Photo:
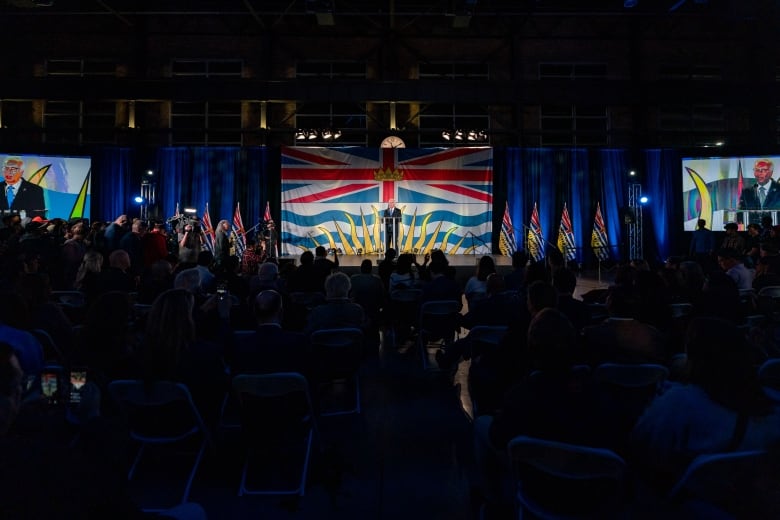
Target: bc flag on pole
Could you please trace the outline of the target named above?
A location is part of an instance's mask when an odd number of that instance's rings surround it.
[[[557,246],[566,260],[574,260],[576,257],[576,247],[572,224],[568,212],[566,203],[564,203],[561,218],[558,235]]]
[[[232,229],[234,236],[234,240],[236,256],[242,259],[243,254],[246,249],[246,241],[245,232],[240,211],[239,203],[237,203],[233,218]]]
[[[599,260],[607,260],[609,257],[609,246],[607,232],[600,208],[600,203],[597,204],[591,240],[591,246],[596,256]]]
[[[508,207],[508,201],[507,201],[503,218],[502,223],[499,241],[499,249],[502,255],[507,256],[511,256],[517,249],[514,229]]]
[[[214,251],[215,233],[211,221],[208,207],[208,203],[206,203],[205,208],[202,219],[203,226],[204,240],[205,246],[213,255]]]
[[[267,200],[267,202],[263,218],[266,226],[267,226],[269,222],[273,220],[270,209],[270,204]],[[275,253],[274,258],[278,258],[279,254],[278,247],[278,241],[274,241]]]
[[[534,205],[527,234],[527,249],[529,256],[534,262],[538,262],[544,258],[544,240],[540,223],[537,203],[534,203]]]
[[[299,255],[301,251],[322,245],[328,248],[341,249],[346,254],[374,253],[383,247],[381,218],[389,200],[394,199],[402,214],[398,239],[400,251],[423,253],[437,248],[448,254],[468,254],[475,248],[472,236],[487,244],[492,241],[493,153],[490,147],[431,148],[423,149],[406,148],[312,147],[283,147],[281,154],[281,241],[283,255]]]

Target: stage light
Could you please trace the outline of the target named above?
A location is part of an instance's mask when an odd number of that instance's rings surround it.
[[[197,210],[195,208],[185,207],[183,210],[184,214],[190,215],[194,215],[197,214]]]
[[[308,137],[307,136],[306,132],[302,129],[298,129],[295,134],[295,140],[304,140]]]
[[[335,140],[339,139],[342,135],[342,133],[341,131],[337,129],[332,131],[332,136],[334,140]]]
[[[333,136],[333,134],[331,130],[329,129],[323,129],[321,134],[323,139],[326,140],[330,140]]]
[[[646,204],[649,202],[649,198],[646,196],[642,196],[639,198],[639,202],[644,205],[645,204]]]
[[[308,140],[313,140],[317,139],[318,135],[318,134],[317,130],[313,129],[311,129],[310,131],[309,129],[307,136]]]
[[[467,134],[467,140],[470,141],[475,141],[479,138],[478,137],[477,131],[472,129],[473,130],[469,130]]]
[[[482,141],[486,141],[487,139],[487,134],[485,130],[480,130],[477,135],[478,139]]]
[[[629,176],[633,177],[636,176],[636,171],[632,170],[629,171]]]
[[[455,131],[454,135],[454,139],[458,141],[462,141],[464,138],[464,131],[459,129]]]
[[[154,175],[154,171],[150,169],[146,171],[146,175],[148,176],[152,176]]]
[[[452,134],[450,130],[443,130],[441,136],[442,134],[442,138],[447,141],[450,141],[452,137]]]
[[[139,195],[134,197],[134,202],[139,205],[144,203],[145,199]]]

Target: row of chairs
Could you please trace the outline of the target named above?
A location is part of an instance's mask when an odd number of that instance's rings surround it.
[[[528,513],[533,518],[558,519],[591,518],[630,518],[630,472],[625,460],[611,450],[574,445],[524,436],[517,436],[508,444],[508,454],[512,468],[513,487],[518,518],[524,518]],[[768,462],[768,452],[748,451],[701,455],[695,458],[661,504],[673,510],[694,504],[702,510],[722,515],[742,483],[749,482],[756,473],[757,465]],[[551,492],[550,482],[558,483]]]
[[[239,496],[251,494],[266,495],[304,495],[313,445],[319,434],[308,383],[305,377],[298,373],[273,373],[235,376],[232,381],[232,391],[238,399],[245,452],[238,491]],[[136,476],[144,454],[153,447],[168,447],[173,454],[189,442],[195,442],[194,460],[189,467],[180,500],[181,504],[188,503],[193,481],[206,451],[213,448],[213,441],[186,385],[168,381],[149,383],[139,380],[118,380],[109,384],[109,393],[126,414],[131,439],[140,444],[127,476],[130,481]],[[279,483],[271,479],[264,487],[252,486],[253,463],[265,452],[282,449],[282,444],[287,449],[301,453],[298,477],[294,483]],[[147,508],[146,511],[161,511],[165,508]],[[275,444],[266,444],[272,438]]]

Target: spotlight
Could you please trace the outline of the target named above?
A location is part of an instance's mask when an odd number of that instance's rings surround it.
[[[452,137],[452,134],[450,130],[443,130],[441,136],[442,134],[442,138],[447,141],[450,141]]]
[[[486,141],[487,139],[487,134],[485,130],[480,130],[477,135],[478,139],[482,141]]]
[[[636,176],[636,172],[634,170],[630,170],[629,172],[629,176],[633,177]]]
[[[306,132],[302,129],[298,129],[295,134],[295,139],[298,140],[304,140],[308,137],[307,136]]]
[[[313,129],[312,129],[308,131],[308,136],[307,134],[308,140],[313,140],[317,139],[318,135],[318,134],[317,130]]]
[[[642,204],[646,204],[649,202],[649,198],[646,196],[642,196],[639,198],[639,202]]]
[[[341,131],[337,129],[332,131],[332,138],[335,140],[339,139],[342,135],[342,133]]]
[[[134,202],[139,205],[144,203],[145,199],[139,195],[134,197]]]
[[[329,140],[333,138],[333,134],[331,130],[329,129],[323,129],[321,135],[323,140]]]
[[[147,169],[146,175],[148,176],[152,176],[154,175],[154,171],[150,169],[148,171]]]
[[[458,141],[462,141],[464,138],[464,131],[459,129],[455,131],[454,135],[454,139]]]
[[[469,130],[467,134],[467,140],[470,141],[475,141],[479,138],[478,137],[477,131],[472,129],[473,130]]]
[[[188,215],[193,215],[197,214],[197,210],[195,208],[185,207],[183,210],[184,213]]]

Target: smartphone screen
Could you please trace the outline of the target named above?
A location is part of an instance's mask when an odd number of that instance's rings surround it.
[[[87,369],[80,368],[71,370],[70,375],[70,385],[69,400],[71,404],[76,404],[81,402],[81,389],[86,382],[87,375],[86,370]]]
[[[223,300],[226,296],[227,292],[227,285],[222,283],[217,286],[217,288],[216,292],[220,300]]]
[[[49,372],[43,372],[41,375],[41,390],[44,397],[51,403],[56,403],[57,399],[58,385],[58,374]]]

